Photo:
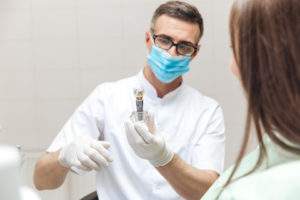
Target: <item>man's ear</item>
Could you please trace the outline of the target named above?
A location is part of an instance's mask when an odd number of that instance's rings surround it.
[[[198,54],[200,50],[201,46],[199,45],[196,52],[191,56],[191,60],[193,60]]]
[[[152,44],[151,35],[151,34],[148,30],[145,34],[145,43],[148,50],[150,52]]]

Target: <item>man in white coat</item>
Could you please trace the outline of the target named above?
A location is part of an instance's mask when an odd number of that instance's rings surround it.
[[[217,102],[187,85],[183,81],[182,75],[189,71],[189,64],[195,57],[199,51],[199,42],[203,32],[203,25],[202,18],[198,10],[190,4],[178,1],[170,1],[159,6],[153,16],[150,30],[146,34],[145,40],[148,50],[147,63],[143,69],[135,76],[113,82],[101,84],[90,94],[69,119],[48,149],[46,154],[37,161],[34,177],[35,186],[41,190],[58,188],[64,181],[67,174],[70,170],[79,174],[85,171],[97,170],[97,192],[100,199],[105,200],[111,199],[115,200],[176,199],[199,199],[217,178],[219,174],[223,169],[225,132],[222,110]],[[135,96],[133,90],[141,87],[144,91],[144,110],[151,112],[150,122],[155,122],[155,129],[151,130],[144,121],[136,122],[129,119],[132,111],[136,110]]]

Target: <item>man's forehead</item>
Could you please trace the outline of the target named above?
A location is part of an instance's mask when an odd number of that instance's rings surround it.
[[[198,25],[188,22],[182,21],[182,20],[167,16],[168,15],[163,15],[159,17],[158,17],[154,26],[155,34],[163,34],[167,35],[171,37],[175,40],[178,41],[183,41],[181,40],[188,41],[194,43],[196,43],[198,39],[200,34],[200,30]]]

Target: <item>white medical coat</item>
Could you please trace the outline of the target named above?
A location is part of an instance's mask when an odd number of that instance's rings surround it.
[[[203,95],[199,92],[183,83],[180,87],[169,93],[162,98],[157,97],[156,91],[153,87],[145,78],[142,71],[138,75],[111,83],[103,83],[96,88],[79,107],[70,118],[47,150],[49,152],[54,152],[73,141],[75,137],[82,135],[87,135],[93,138],[111,142],[110,150],[113,157],[113,161],[110,166],[103,168],[96,176],[98,197],[102,200],[154,200],[165,199],[170,200],[181,199],[175,191],[159,173],[149,162],[138,157],[131,148],[127,140],[124,128],[124,122],[129,119],[130,113],[136,109],[135,102],[134,89],[139,88],[143,88],[145,92],[144,103],[144,110],[154,113],[157,129],[164,137],[169,147],[184,160],[189,164],[197,168],[213,170],[219,173],[223,170],[225,141],[223,116],[221,108],[216,101]]]

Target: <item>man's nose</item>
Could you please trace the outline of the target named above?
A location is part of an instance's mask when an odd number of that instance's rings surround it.
[[[178,56],[176,49],[176,46],[172,46],[168,51],[168,52],[170,55],[176,57],[174,56]]]

